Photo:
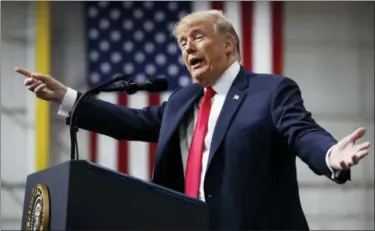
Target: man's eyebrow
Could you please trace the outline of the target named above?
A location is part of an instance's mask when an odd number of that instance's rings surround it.
[[[188,35],[193,35],[197,33],[203,33],[204,29],[203,31],[203,28],[199,27],[200,28],[194,28],[190,30],[185,34],[187,35],[183,35],[179,37],[178,38],[178,42],[182,42],[181,41],[186,39],[186,37],[190,36]]]
[[[191,30],[189,34],[202,33],[203,31],[203,29],[199,27],[200,28],[195,28]]]
[[[178,42],[180,43],[187,38],[185,37],[187,36],[181,36],[179,37],[178,38]]]

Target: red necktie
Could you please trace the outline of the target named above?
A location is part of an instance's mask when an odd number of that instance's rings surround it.
[[[204,94],[199,110],[198,118],[195,127],[189,151],[186,169],[185,186],[185,194],[198,199],[198,195],[200,182],[202,162],[202,157],[204,149],[204,142],[207,130],[208,125],[208,121],[211,108],[211,98],[215,95],[215,91],[211,88],[207,88]]]

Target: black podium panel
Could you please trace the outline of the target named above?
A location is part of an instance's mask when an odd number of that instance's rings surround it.
[[[207,208],[204,202],[187,197],[183,194],[171,190],[100,166],[83,160],[73,160],[50,168],[46,170],[29,175],[27,179],[22,225],[22,230],[26,229],[27,220],[31,221],[32,226],[42,223],[52,230],[102,229],[133,230],[209,230],[209,218]],[[44,197],[43,203],[45,214],[40,215],[40,206],[36,206],[36,193],[32,194],[33,190],[38,185],[45,185],[48,192],[48,197]],[[43,223],[40,217],[44,219]]]

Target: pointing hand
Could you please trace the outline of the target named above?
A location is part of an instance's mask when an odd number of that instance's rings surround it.
[[[67,87],[52,77],[48,75],[38,73],[34,73],[26,69],[20,68],[15,68],[16,72],[25,76],[24,84],[30,91],[34,92],[37,97],[44,100],[48,101],[52,101],[56,102],[61,103],[67,91]]]

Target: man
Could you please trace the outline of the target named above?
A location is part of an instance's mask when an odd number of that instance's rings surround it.
[[[312,119],[310,113],[305,110],[299,87],[289,78],[267,74],[259,74],[248,71],[240,65],[239,42],[236,32],[221,12],[213,10],[192,13],[183,18],[176,26],[174,34],[181,49],[185,63],[196,83],[176,91],[170,97],[168,101],[159,106],[147,107],[141,110],[128,108],[91,98],[84,101],[78,111],[79,115],[78,127],[107,135],[117,139],[137,140],[149,142],[158,142],[153,182],[187,194],[187,195],[206,201],[212,217],[212,229],[240,230],[267,229],[281,230],[292,229],[308,230],[308,226],[300,203],[296,172],[296,156],[300,157],[317,175],[324,175],[333,181],[340,184],[350,180],[350,168],[369,153],[370,142],[356,144],[357,140],[365,134],[364,128],[360,128],[338,142]],[[50,76],[35,73],[19,68],[15,71],[26,76],[25,85],[40,98],[61,104],[59,114],[67,117],[79,93],[65,86]]]

